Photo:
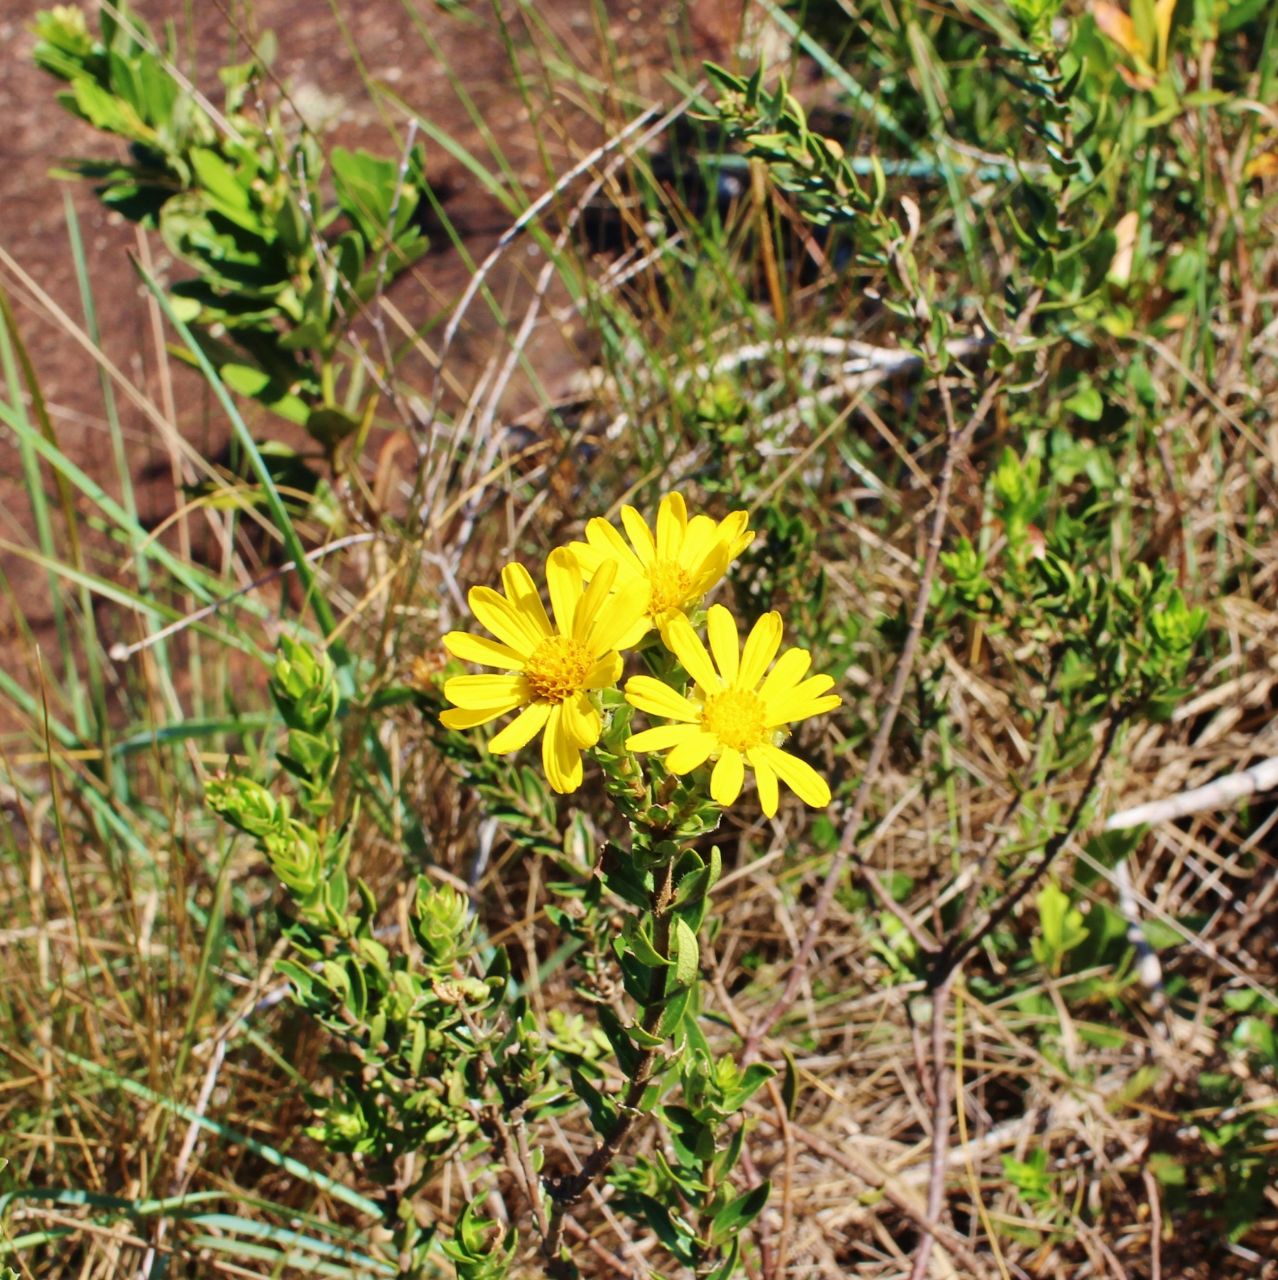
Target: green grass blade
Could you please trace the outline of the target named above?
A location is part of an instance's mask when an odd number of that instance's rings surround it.
[[[336,630],[336,622],[327,598],[322,591],[271,473],[253,437],[225,386],[200,344],[196,342],[188,327],[175,313],[162,287],[147,273],[138,267],[139,275],[157,300],[167,319],[180,336],[186,348],[205,376],[215,396],[225,412],[238,442],[249,460],[262,491],[273,523],[293,564],[322,635],[327,639]],[[338,661],[339,655],[335,650],[334,657]]]

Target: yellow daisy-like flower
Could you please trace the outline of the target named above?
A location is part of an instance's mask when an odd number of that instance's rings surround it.
[[[748,528],[749,513],[739,509],[718,522],[702,513],[689,519],[684,499],[676,491],[663,498],[658,509],[655,534],[635,508],[623,505],[620,519],[630,544],[610,522],[598,516],[586,524],[586,541],[570,544],[587,577],[593,577],[605,563],[616,563],[618,590],[636,581],[644,585],[646,610],[631,632],[621,638],[619,648],[634,647],[653,626],[664,636],[670,621],[696,605],[725,574],[730,564],[755,536]]]
[[[789,724],[829,711],[840,704],[842,698],[829,692],[835,682],[828,675],[805,676],[812,660],[807,650],[789,648],[768,671],[781,645],[782,625],[779,613],[769,612],[757,621],[741,649],[735,618],[725,607],[716,605],[709,610],[707,625],[713,660],[687,619],[679,614],[666,630],[671,649],[697,685],[691,699],[650,676],[633,676],[624,687],[627,701],[640,710],[678,722],[633,734],[625,745],[632,751],[668,751],[665,764],[673,773],[684,774],[716,757],[710,785],[711,795],[721,806],[735,802],[743,786],[746,761],[753,767],[764,814],[774,816],[778,805],[778,780],[783,781],[810,806],[823,807],[831,801],[830,787],[810,765],[778,747]]]
[[[568,793],[580,787],[583,774],[581,751],[597,743],[602,723],[590,692],[616,684],[622,669],[618,640],[632,629],[646,602],[639,584],[616,585],[616,568],[604,565],[584,591],[582,570],[569,549],[553,550],[546,563],[546,577],[555,622],[553,627],[529,572],[516,562],[502,570],[503,594],[485,586],[472,587],[467,599],[476,618],[496,639],[455,631],[442,637],[448,651],[460,659],[499,669],[503,674],[462,675],[446,680],[444,694],[455,706],[441,714],[442,724],[453,730],[479,726],[520,707],[521,713],[489,741],[489,751],[500,755],[520,749],[543,730],[542,759],[548,781],[555,792]]]

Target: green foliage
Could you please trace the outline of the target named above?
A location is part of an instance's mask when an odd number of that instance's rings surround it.
[[[716,104],[713,118],[727,129],[730,136],[742,142],[748,156],[766,162],[777,185],[795,198],[798,208],[816,225],[863,223],[883,200],[885,180],[880,169],[875,173],[875,194],[867,193],[837,141],[809,129],[806,113],[783,79],[773,91],[764,87],[764,69],[761,64],[748,79],[708,62],[706,72],[723,94]]]
[[[767,1202],[771,1186],[766,1182],[737,1193],[729,1179],[741,1155],[746,1127],[729,1122],[775,1073],[773,1069],[756,1063],[742,1071],[730,1057],[713,1060],[705,1047],[690,1048],[679,1068],[680,1102],[663,1104],[656,1111],[670,1137],[672,1159],[659,1152],[655,1159],[639,1158],[628,1172],[613,1179],[621,1202],[639,1220],[646,1221],[670,1254],[699,1274],[734,1275],[737,1259],[736,1237],[757,1217]],[[682,1213],[671,1210],[675,1204],[684,1206]]]
[[[982,540],[991,550],[982,553],[968,539],[940,557],[946,576],[937,601],[944,616],[979,625],[997,654],[1014,654],[1025,714],[1038,720],[1049,706],[1058,705],[1065,727],[1057,759],[1089,749],[1089,730],[1101,716],[1167,718],[1183,696],[1190,664],[1207,624],[1207,611],[1187,604],[1168,565],[1138,563],[1119,573],[1104,573],[1094,557],[1106,534],[1103,502],[1085,508],[1080,516],[1059,513],[1046,531],[1039,527],[1050,499],[1037,456],[1021,460],[1008,449],[990,481],[989,502],[992,516]]]
[[[1068,896],[1054,883],[1050,882],[1037,896],[1041,935],[1032,943],[1034,959],[1054,976],[1059,976],[1068,953],[1085,941],[1088,935],[1083,916],[1077,907],[1071,905]]]
[[[1201,1107],[1182,1116],[1181,1150],[1163,1149],[1151,1155],[1151,1166],[1163,1189],[1170,1211],[1179,1215],[1202,1214],[1235,1243],[1243,1238],[1264,1211],[1264,1200],[1272,1182],[1271,1129],[1278,1112],[1278,1103],[1254,1104],[1245,1099],[1242,1082],[1234,1073],[1209,1072],[1200,1077]]]
[[[513,1229],[502,1232],[498,1223],[481,1215],[481,1206],[477,1200],[467,1204],[458,1220],[455,1237],[442,1245],[442,1252],[454,1263],[458,1280],[503,1280],[509,1273],[516,1249],[516,1235]]]
[[[212,111],[176,73],[173,47],[163,50],[143,20],[124,5],[100,12],[101,37],[93,39],[79,10],[66,6],[36,15],[36,64],[69,85],[58,101],[96,128],[130,143],[128,162],[76,161],[68,171],[93,181],[103,202],[129,219],[158,230],[170,252],[195,274],[171,287],[175,313],[192,325],[227,386],[305,428],[334,462],[344,441],[358,448],[376,404],[361,361],[343,346],[352,322],[368,300],[427,251],[417,220],[423,159],[420,147],[400,163],[336,147],[328,157],[305,131],[292,137],[274,108],[263,118],[254,108],[267,67],[253,61],[222,68],[224,100],[220,111]],[[335,202],[325,195],[325,164],[331,166]]]

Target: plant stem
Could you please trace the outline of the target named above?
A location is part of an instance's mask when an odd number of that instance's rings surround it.
[[[547,1183],[553,1202],[550,1225],[543,1248],[549,1276],[558,1277],[572,1275],[560,1258],[566,1211],[581,1199],[617,1156],[640,1113],[638,1107],[662,1056],[659,1047],[644,1049],[619,1106],[617,1119],[610,1133],[598,1142],[575,1174]],[[665,861],[659,883],[655,881],[650,904],[654,923],[653,938],[655,948],[663,955],[669,951],[670,927],[675,894],[674,881],[675,855]],[[667,1001],[662,993],[644,1007],[639,1025],[647,1037],[656,1037]],[[654,843],[666,837],[666,831],[649,833]]]

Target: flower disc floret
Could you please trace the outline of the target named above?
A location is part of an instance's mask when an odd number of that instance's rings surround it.
[[[707,697],[702,713],[702,721],[704,728],[726,746],[739,751],[745,751],[771,740],[771,735],[765,727],[766,705],[756,693],[742,689],[730,688],[721,693]]]
[[[571,637],[557,636],[546,637],[536,648],[527,661],[525,673],[534,695],[552,704],[561,703],[573,694],[585,689],[592,664],[591,656],[586,646]]]
[[[563,793],[579,788],[583,775],[581,751],[597,743],[603,724],[591,694],[617,683],[623,668],[617,645],[642,615],[648,597],[641,583],[618,584],[615,566],[602,566],[584,591],[582,571],[570,549],[553,550],[546,563],[546,577],[554,620],[553,625],[529,572],[516,562],[502,570],[502,593],[487,587],[473,587],[467,599],[476,618],[495,639],[454,630],[443,637],[444,646],[453,656],[500,672],[453,677],[444,684],[444,695],[454,706],[441,714],[443,725],[458,730],[476,727],[517,709],[520,714],[489,741],[488,750],[498,755],[521,749],[541,731],[543,765],[552,790]]]
[[[824,674],[805,678],[812,659],[807,651],[793,647],[777,656],[782,636],[781,616],[773,611],[760,617],[742,647],[735,620],[726,608],[715,604],[707,615],[710,652],[682,614],[670,621],[665,639],[696,685],[691,698],[649,676],[633,676],[624,687],[627,701],[641,711],[673,721],[632,735],[625,745],[632,751],[666,751],[665,764],[674,774],[684,774],[713,759],[710,795],[723,806],[733,803],[741,792],[747,762],[755,773],[762,809],[770,817],[778,810],[778,782],[783,782],[811,807],[825,807],[831,800],[830,787],[810,765],[780,747],[791,724],[834,709],[842,699],[831,691],[834,679]]]
[[[658,625],[667,621],[694,596],[694,576],[675,559],[655,560],[649,568],[647,575],[649,592],[646,612],[649,618]]]
[[[706,593],[722,579],[731,563],[753,539],[747,512],[739,509],[718,522],[702,513],[689,518],[684,500],[678,492],[666,495],[659,505],[655,527],[651,528],[634,507],[622,506],[621,521],[625,536],[604,518],[591,519],[586,525],[586,541],[570,544],[587,577],[593,578],[603,564],[616,564],[618,589],[635,580],[642,583],[646,597],[642,616],[621,642],[622,649],[635,646],[652,627],[661,631],[664,640],[670,622],[700,604]]]

